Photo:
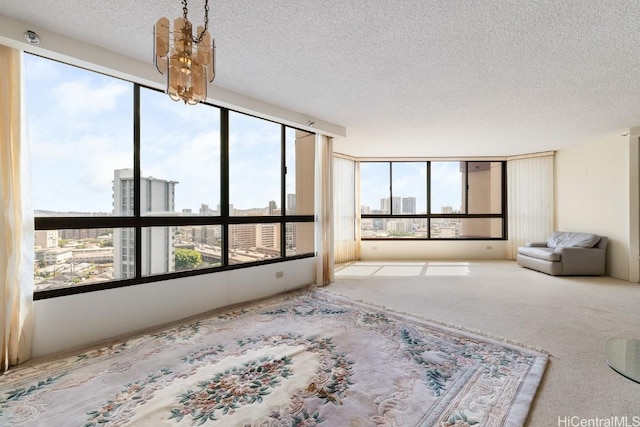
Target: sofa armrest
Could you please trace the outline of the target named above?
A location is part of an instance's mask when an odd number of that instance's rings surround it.
[[[564,275],[605,275],[605,250],[596,247],[592,248],[569,247],[567,248],[556,248],[553,252],[560,254],[560,261],[563,266],[562,270]]]
[[[526,242],[525,245],[525,247],[547,247],[547,246],[546,242]]]

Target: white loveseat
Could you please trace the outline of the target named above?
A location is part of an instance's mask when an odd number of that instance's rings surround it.
[[[556,231],[544,242],[527,243],[524,247],[518,247],[517,261],[518,265],[552,275],[605,275],[605,254],[608,241],[607,237],[594,234]]]

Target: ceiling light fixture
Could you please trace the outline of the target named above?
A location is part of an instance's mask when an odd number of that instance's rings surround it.
[[[209,9],[208,0],[205,0],[205,11],[204,26],[198,26],[196,38],[192,34],[192,24],[187,18],[188,11],[187,0],[183,0],[183,17],[174,19],[173,33],[170,29],[169,18],[161,17],[154,26],[154,62],[159,72],[167,77],[167,93],[173,101],[183,100],[187,104],[194,105],[206,99],[207,93],[207,83],[213,82],[215,75],[215,42],[208,31],[208,15]]]
[[[25,40],[31,44],[36,45],[40,43],[40,38],[38,34],[34,31],[30,30],[27,30],[24,34]]]

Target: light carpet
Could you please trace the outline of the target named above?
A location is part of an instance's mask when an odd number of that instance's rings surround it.
[[[315,290],[299,292],[213,314],[175,326],[75,354],[17,368],[0,377],[0,424],[23,426],[178,426],[182,425],[329,426],[523,426],[547,361],[545,353],[459,330]]]

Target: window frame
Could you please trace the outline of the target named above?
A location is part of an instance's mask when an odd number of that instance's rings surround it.
[[[358,163],[389,163],[389,186],[390,209],[389,214],[368,214],[362,213],[362,206],[358,207],[359,218],[364,219],[382,219],[386,220],[415,219],[427,220],[427,237],[361,237],[361,241],[474,241],[497,240],[508,240],[507,207],[507,162],[503,160],[478,160],[452,159],[446,161],[465,162],[463,182],[465,192],[464,196],[465,212],[468,212],[469,194],[469,163],[501,163],[501,213],[472,214],[466,213],[432,213],[431,196],[432,192],[431,165],[439,160],[414,160],[408,159],[399,161],[389,160],[362,160]],[[426,162],[426,198],[427,212],[423,214],[393,214],[393,163],[413,163]],[[440,238],[431,236],[431,219],[502,219],[502,237],[454,237]]]
[[[315,223],[315,214],[297,215],[287,214],[285,207],[287,201],[286,186],[286,130],[292,129],[310,134],[315,133],[257,116],[253,117],[280,125],[281,140],[280,191],[280,214],[268,216],[229,216],[229,112],[253,116],[239,111],[205,102],[202,103],[220,110],[220,213],[216,216],[141,216],[140,200],[141,158],[140,159],[141,129],[140,122],[141,90],[163,91],[134,82],[128,82],[133,84],[133,131],[134,211],[133,216],[108,216],[44,217],[34,216],[34,230],[96,229],[133,228],[135,255],[135,275],[131,278],[118,279],[92,284],[34,291],[33,299],[38,300],[175,279],[283,262],[299,259],[316,257],[315,251],[292,255],[287,255],[285,225],[293,223]],[[142,230],[148,227],[207,226],[220,225],[222,239],[221,262],[219,266],[162,273],[142,276],[142,245],[138,244],[142,239]],[[280,224],[280,257],[237,264],[229,264],[229,226],[235,224],[248,224]],[[24,55],[38,56],[46,60],[61,62],[45,57],[25,52]],[[87,69],[87,71],[98,73],[117,80],[122,79]],[[70,67],[82,68],[77,66],[64,63]]]

